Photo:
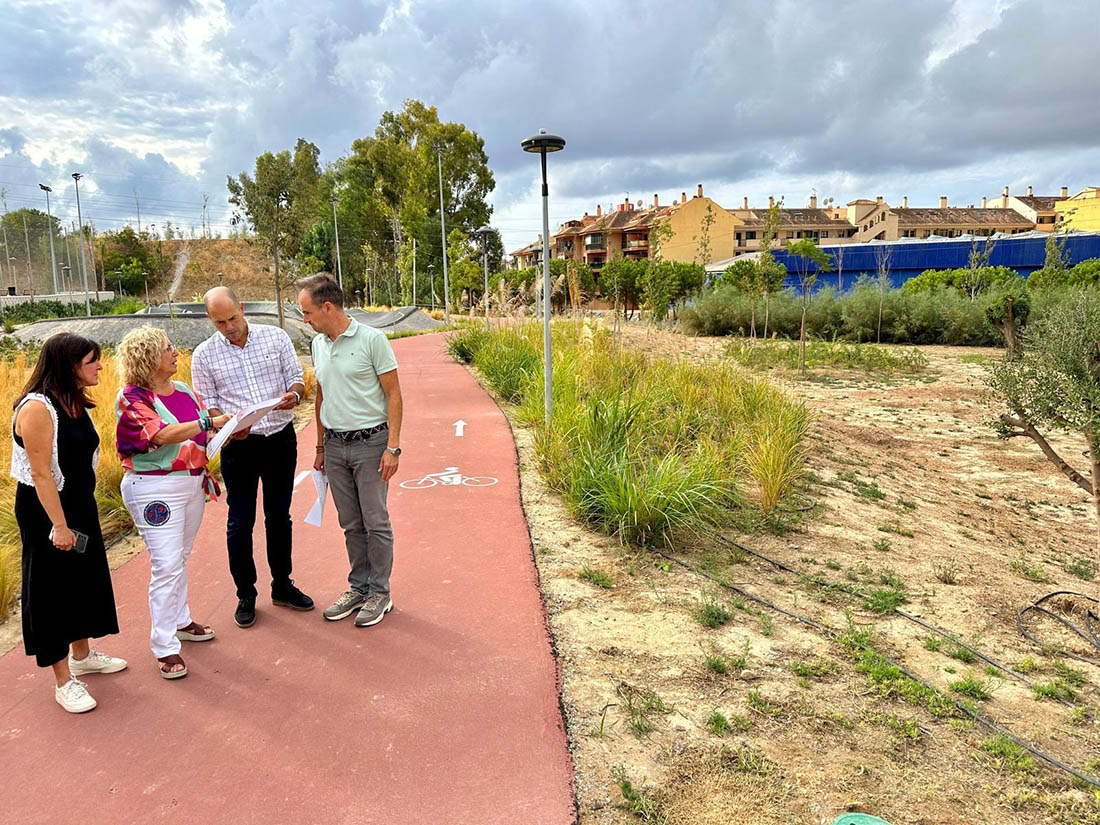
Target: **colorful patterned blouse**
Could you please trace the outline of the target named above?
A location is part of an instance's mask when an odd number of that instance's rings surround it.
[[[207,462],[206,447],[207,433],[200,433],[181,443],[154,446],[152,439],[159,431],[170,424],[198,421],[200,410],[206,410],[202,401],[186,383],[175,381],[176,392],[166,396],[159,395],[146,388],[130,385],[123,388],[116,399],[116,447],[122,464],[126,471],[143,475],[204,474]]]

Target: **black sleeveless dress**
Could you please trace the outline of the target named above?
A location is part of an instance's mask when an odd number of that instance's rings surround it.
[[[83,411],[75,420],[51,397],[58,419],[58,462],[66,483],[59,495],[68,527],[89,536],[86,553],[56,549],[49,538],[52,522],[39,501],[35,488],[18,482],[15,499],[15,514],[22,540],[22,630],[27,655],[35,655],[38,666],[47,667],[68,657],[70,642],[87,638],[96,638],[119,632],[110,573],[94,495],[96,483],[92,460],[99,443],[99,436],[89,415]],[[12,432],[16,441],[22,448],[23,440]]]

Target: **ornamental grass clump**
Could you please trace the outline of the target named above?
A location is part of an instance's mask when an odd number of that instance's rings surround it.
[[[450,349],[458,357],[472,351],[473,363],[496,393],[518,405],[517,418],[534,431],[537,465],[552,489],[559,493],[581,520],[626,542],[659,543],[678,532],[695,532],[751,521],[753,511],[769,513],[786,505],[803,474],[806,409],[769,384],[744,375],[732,365],[696,365],[670,359],[651,358],[621,348],[610,333],[583,323],[563,323],[554,325],[553,419],[545,424],[541,356],[541,329],[535,324],[486,332],[461,331],[451,339]]]

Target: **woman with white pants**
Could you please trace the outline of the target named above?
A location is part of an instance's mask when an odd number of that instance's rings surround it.
[[[215,637],[213,629],[192,620],[188,603],[187,560],[201,522],[207,489],[217,487],[207,474],[206,435],[224,425],[229,415],[212,416],[188,384],[173,380],[179,354],[162,330],[146,325],[125,335],[118,347],[124,386],[116,401],[116,445],[125,473],[121,486],[123,500],[149,551],[151,564],[149,599],[151,619],[151,650],[160,663],[161,677],[175,680],[188,674],[181,652],[181,641],[209,641]]]

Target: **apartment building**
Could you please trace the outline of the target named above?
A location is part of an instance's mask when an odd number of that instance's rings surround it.
[[[900,206],[892,206],[881,197],[854,200],[841,207],[828,198],[819,206],[817,196],[811,196],[806,207],[779,206],[773,246],[783,246],[791,240],[810,238],[825,246],[911,238],[1010,235],[1036,230],[1052,231],[1060,215],[1073,210],[1079,228],[1100,228],[1100,188],[1086,189],[1069,199],[1063,186],[1061,198],[1035,195],[1029,186],[1025,195],[1010,195],[1007,186],[999,199],[982,198],[981,205],[950,206],[946,197],[941,197],[938,207],[910,207],[905,196]],[[709,263],[760,250],[769,212],[777,206],[772,197],[767,207],[750,207],[746,197],[739,208],[725,208],[704,195],[701,183],[690,200],[685,192],[670,204],[661,204],[657,194],[649,206],[625,200],[605,213],[601,206],[577,219],[565,222],[551,241],[551,256],[586,262],[596,273],[611,256],[648,260],[651,250],[651,229],[658,221],[668,228],[660,254],[666,260]],[[533,265],[541,250],[532,245],[511,254],[517,268]],[[708,261],[700,261],[705,246]]]
[[[1100,187],[1086,187],[1071,197],[1065,198],[1056,202],[1055,209],[1064,227],[1068,229],[1093,232],[1100,231]]]
[[[1061,187],[1060,195],[1034,195],[1033,187],[1029,185],[1024,195],[1009,195],[1009,186],[1005,186],[999,199],[989,199],[990,204],[999,202],[1000,208],[1013,210],[1032,222],[1034,230],[1050,232],[1054,230],[1059,219],[1055,204],[1068,198],[1068,187]],[[987,199],[983,196],[981,205],[986,207]]]

